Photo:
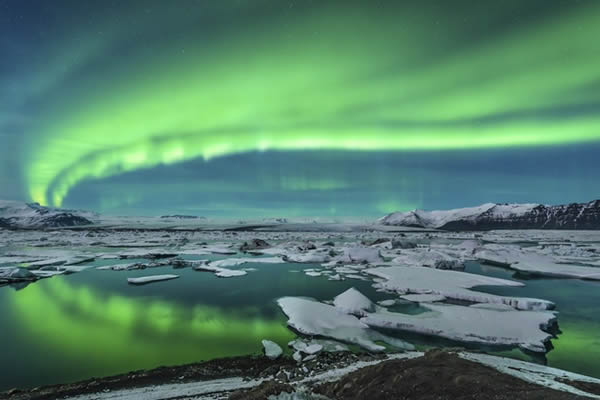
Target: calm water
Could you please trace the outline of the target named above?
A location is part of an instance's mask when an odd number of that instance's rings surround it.
[[[296,271],[319,266],[290,264],[244,264],[242,268],[257,268],[241,278],[221,279],[209,273],[185,269],[174,270],[169,267],[127,272],[90,270],[67,276],[59,276],[43,280],[19,290],[8,287],[0,287],[0,339],[3,350],[0,354],[0,390],[13,387],[28,387],[113,374],[137,369],[199,361],[219,357],[261,353],[261,339],[270,338],[284,347],[295,335],[286,328],[286,319],[275,303],[276,298],[287,295],[306,296],[327,301],[353,285],[374,301],[390,298],[387,294],[376,292],[368,282],[354,280],[330,281],[322,277],[310,277]],[[600,377],[600,285],[581,280],[526,280],[527,288],[485,288],[485,291],[501,294],[539,297],[555,301],[560,312],[559,323],[563,333],[554,343],[555,349],[547,355],[551,365]],[[162,273],[177,273],[180,279],[142,286],[129,286],[125,278]],[[510,272],[473,263],[468,268],[470,272],[510,278]],[[425,338],[406,337],[422,347],[440,342]],[[419,312],[413,305],[394,310],[404,312]],[[507,355],[528,358],[518,351],[510,351]]]
[[[391,297],[377,292],[366,282],[356,280],[341,282],[307,276],[297,270],[319,267],[315,265],[265,264],[244,264],[242,268],[257,268],[243,277],[226,279],[215,277],[212,273],[196,271],[189,268],[174,270],[170,267],[148,269],[139,271],[105,271],[90,269],[79,273],[42,280],[17,291],[10,287],[0,287],[0,341],[3,345],[0,354],[0,390],[13,387],[28,387],[119,373],[136,369],[193,362],[219,357],[258,353],[262,351],[261,340],[268,337],[284,347],[296,336],[286,328],[286,318],[275,303],[277,298],[287,295],[306,296],[328,301],[352,285],[375,300]],[[140,286],[128,285],[125,278],[165,273],[179,274],[179,279]]]
[[[558,313],[558,322],[561,333],[557,339],[552,340],[554,349],[546,354],[548,365],[600,378],[600,282],[586,281],[571,279],[527,279],[506,269],[473,263],[467,265],[467,271],[501,278],[517,280],[525,284],[525,288],[511,287],[479,287],[478,290],[501,295],[535,297],[549,300],[555,302]],[[509,355],[522,358],[522,354],[512,351]]]

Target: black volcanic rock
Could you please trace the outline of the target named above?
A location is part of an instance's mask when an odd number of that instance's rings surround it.
[[[65,212],[66,213],[60,213],[49,216],[42,219],[39,224],[44,227],[60,227],[77,226],[90,225],[93,223],[86,218],[69,213]]]
[[[263,249],[271,247],[269,243],[261,239],[253,239],[249,242],[244,242],[240,247],[240,251],[245,252],[255,250]]]
[[[428,212],[419,210],[403,213],[392,213],[382,218],[379,222],[385,225],[431,228],[446,230],[482,230],[505,229],[547,229],[596,230],[600,229],[600,199],[587,203],[574,203],[566,205],[549,206],[538,204],[487,204],[477,207],[453,210]]]

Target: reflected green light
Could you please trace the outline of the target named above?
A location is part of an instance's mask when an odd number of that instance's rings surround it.
[[[600,94],[584,89],[600,79],[600,29],[596,20],[600,5],[590,1],[558,16],[539,19],[452,52],[443,52],[444,48],[465,39],[469,28],[449,17],[437,25],[430,23],[438,17],[433,10],[396,6],[377,8],[352,2],[342,8],[324,4],[311,12],[299,12],[292,18],[275,17],[213,34],[209,39],[192,31],[176,43],[158,40],[149,51],[141,46],[130,51],[126,60],[117,59],[107,67],[107,71],[82,77],[75,87],[59,95],[43,110],[34,127],[41,137],[30,150],[27,180],[31,198],[43,204],[60,205],[71,188],[82,180],[112,176],[119,173],[198,158],[205,159],[248,151],[326,149],[377,151],[382,150],[443,150],[552,145],[600,140],[600,114],[572,112],[600,100]],[[100,57],[94,50],[118,45],[120,37],[111,36],[109,44],[69,49],[84,58]],[[164,30],[178,30],[177,16],[190,20],[183,10],[160,22]],[[150,20],[138,24],[141,32],[152,31],[156,25]],[[230,18],[239,18],[232,8]]]
[[[22,332],[32,336],[33,343],[43,340],[44,346],[73,359],[86,356],[87,365],[103,366],[110,372],[168,364],[177,364],[227,356],[242,355],[260,351],[262,339],[269,338],[283,345],[294,337],[282,321],[266,319],[251,310],[226,311],[219,308],[200,305],[188,307],[169,301],[130,298],[113,294],[103,295],[86,286],[77,287],[69,284],[64,280],[55,278],[30,286],[19,292],[14,292],[10,298],[22,326]]]

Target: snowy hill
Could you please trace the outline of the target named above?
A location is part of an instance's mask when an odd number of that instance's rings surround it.
[[[600,199],[587,203],[574,203],[566,205],[550,206],[539,204],[499,204],[489,203],[475,207],[437,211],[429,211],[417,210],[406,212],[397,212],[389,214],[377,221],[384,225],[418,227],[451,230],[480,230],[503,229],[600,229]]]
[[[74,210],[58,209],[41,206],[36,203],[25,203],[21,202],[0,200],[0,228],[49,228],[86,225],[94,224],[93,220],[97,217],[95,213]]]

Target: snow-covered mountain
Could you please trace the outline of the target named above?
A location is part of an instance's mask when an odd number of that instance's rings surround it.
[[[449,210],[433,211],[416,210],[407,212],[397,212],[389,214],[377,221],[384,225],[417,227],[450,230],[480,230],[503,229],[600,229],[600,199],[587,203],[574,203],[566,205],[551,206],[539,204],[499,204],[489,203],[474,207]]]
[[[21,202],[0,200],[0,228],[49,228],[88,225],[93,224],[98,215],[90,212],[74,210],[59,209],[42,206],[36,203],[25,203]]]

